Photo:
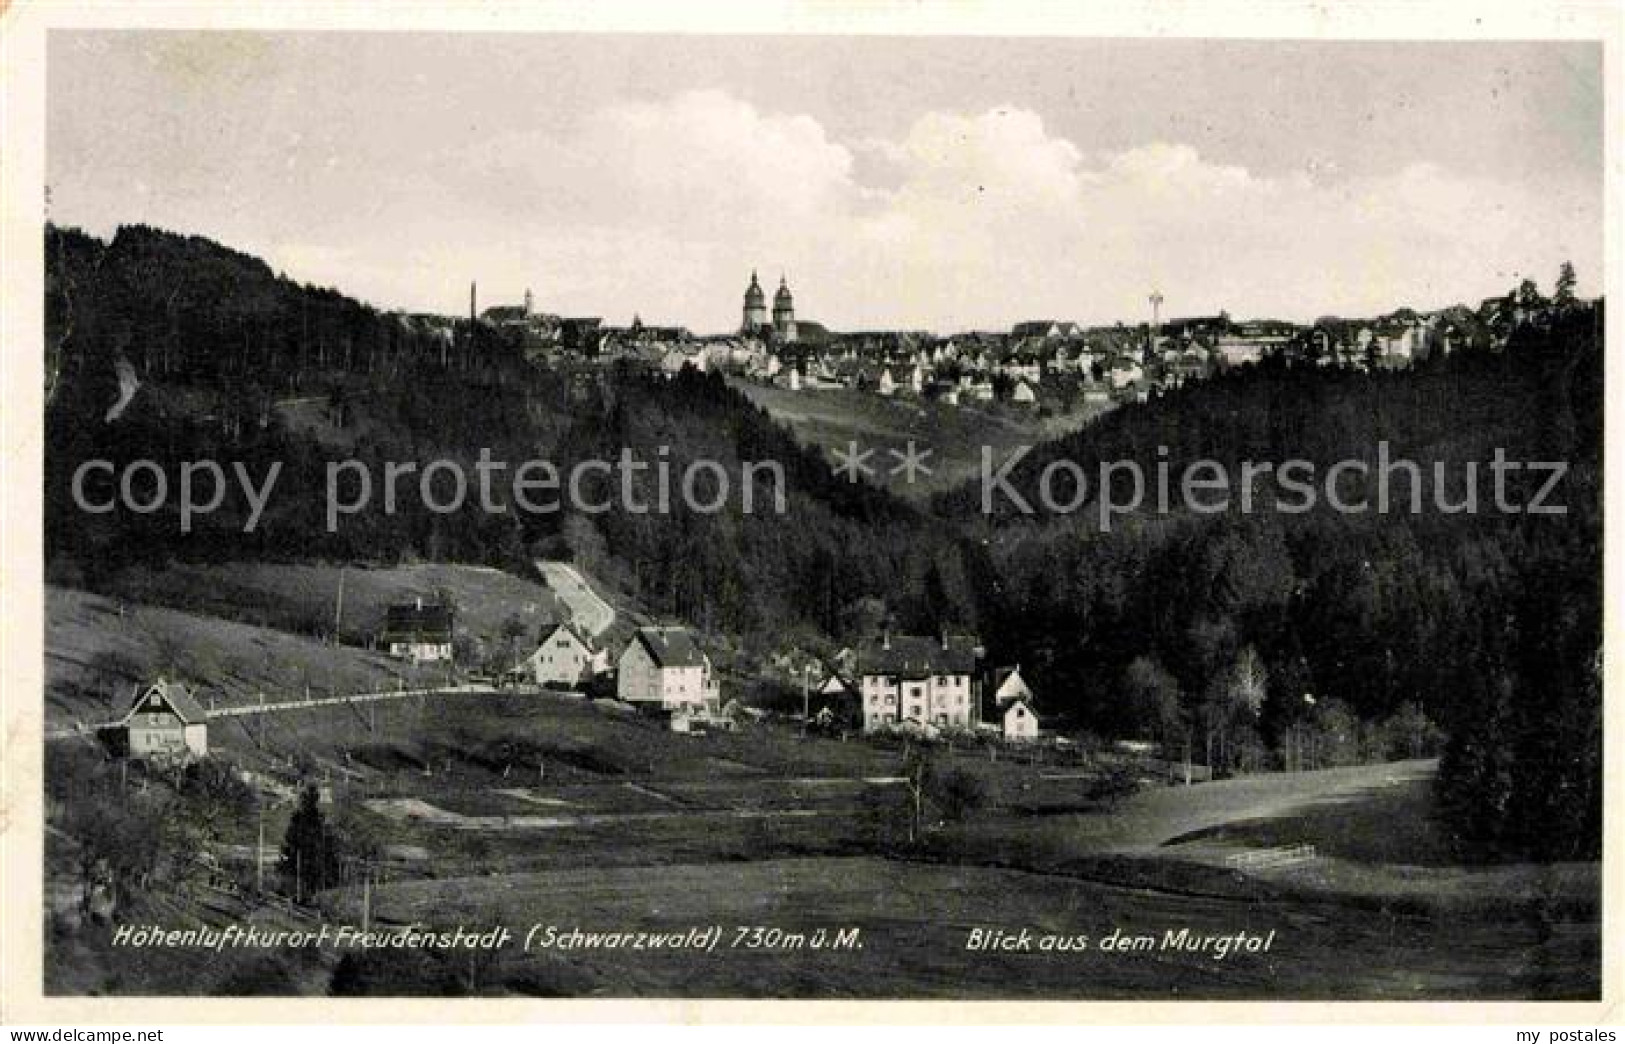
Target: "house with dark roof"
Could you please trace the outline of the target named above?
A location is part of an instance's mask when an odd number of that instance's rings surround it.
[[[416,663],[453,660],[454,609],[447,605],[427,604],[419,597],[413,604],[400,604],[389,607],[380,640],[391,656]]]
[[[944,728],[973,728],[979,717],[978,663],[983,651],[974,635],[945,635],[939,637],[885,634],[858,647],[854,673],[857,678],[864,731],[870,731],[907,722]]]
[[[620,700],[647,709],[683,714],[716,714],[720,708],[720,692],[710,662],[689,627],[639,627],[618,659],[617,695]]]
[[[131,757],[160,761],[186,761],[207,756],[207,713],[195,700],[184,684],[158,679],[138,694],[119,726],[126,730],[128,752]]]

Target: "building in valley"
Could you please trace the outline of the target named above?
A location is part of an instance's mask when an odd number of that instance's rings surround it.
[[[1009,742],[1028,742],[1037,740],[1039,733],[1039,719],[1028,698],[1011,699],[1004,707],[1000,716],[1000,725],[1003,738]]]
[[[390,656],[416,663],[448,661],[453,659],[454,610],[449,605],[427,604],[419,597],[414,603],[390,606],[381,639]]]
[[[607,669],[607,657],[568,624],[559,624],[547,631],[536,649],[519,664],[525,679],[541,686],[578,686]]]
[[[893,636],[888,633],[859,647],[856,664],[863,727],[866,732],[907,722],[944,728],[972,728],[979,719],[978,661],[982,651],[975,636]]]
[[[1034,706],[1034,693],[1021,674],[1018,666],[996,668],[992,681],[992,708],[993,718],[1007,741],[1025,741],[1038,739],[1039,719]]]
[[[844,729],[861,725],[863,719],[859,694],[856,687],[838,671],[831,671],[809,695],[808,722],[826,727],[837,727]]]
[[[128,753],[131,757],[157,761],[186,761],[207,756],[207,713],[196,701],[184,684],[159,679],[140,692],[120,724],[126,731]]]
[[[1016,700],[1033,700],[1033,693],[1021,675],[1019,666],[1001,667],[995,670],[993,676],[993,702],[995,712],[1001,714],[1009,703]]]
[[[684,627],[643,627],[634,634],[618,659],[617,696],[621,700],[644,709],[670,712],[674,714],[716,714],[720,709],[720,692],[710,662],[691,630]]]

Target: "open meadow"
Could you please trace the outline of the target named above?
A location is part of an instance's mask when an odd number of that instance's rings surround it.
[[[995,461],[1001,461],[1018,446],[1031,446],[1075,431],[1110,407],[1102,405],[1040,416],[1037,412],[983,404],[952,405],[906,397],[889,398],[849,388],[792,391],[775,386],[733,379],[730,385],[791,429],[801,441],[828,450],[846,449],[850,441],[877,452],[871,461],[876,470],[874,481],[906,496],[921,496],[952,489],[978,475],[984,447],[991,451]],[[932,472],[909,484],[888,473],[895,462],[887,451],[904,452],[910,441],[933,452],[927,463]]]
[[[1517,863],[1458,843],[1433,815],[1433,761],[1370,765],[1102,794],[1100,755],[937,746],[936,771],[974,778],[980,799],[955,816],[932,814],[910,842],[905,748],[900,742],[816,735],[772,717],[735,731],[683,736],[617,703],[558,692],[496,692],[471,688],[441,694],[214,719],[210,755],[254,783],[258,804],[206,809],[212,857],[240,884],[252,880],[258,814],[275,853],[302,782],[318,785],[327,815],[371,868],[371,918],[383,927],[481,925],[597,932],[722,932],[707,952],[509,947],[476,970],[378,957],[342,965],[332,955],[196,967],[180,955],[136,969],[90,934],[62,934],[50,948],[62,989],[163,993],[229,991],[256,977],[289,992],[419,993],[433,991],[599,996],[1416,998],[1593,997],[1598,987],[1600,871],[1595,863]],[[163,669],[210,679],[207,697],[223,707],[257,702],[258,692],[328,694],[445,683],[444,670],[414,670],[371,651],[247,623],[54,588],[48,592],[48,716],[56,728],[121,712],[118,686]],[[132,900],[132,910],[174,925],[288,918],[250,895],[158,890]],[[362,606],[459,577],[467,586],[483,573],[385,571],[388,585],[354,584]],[[322,919],[357,923],[366,893],[354,872],[312,900]],[[1191,938],[1274,934],[1269,950],[1226,955],[1162,947],[1183,930]],[[300,570],[274,566],[243,582],[275,584],[295,605],[319,606],[327,589]],[[1068,940],[1064,955],[967,948],[976,930]],[[47,870],[55,893],[72,894],[74,837],[50,834]],[[1237,868],[1236,854],[1313,845],[1314,857],[1277,867]],[[477,589],[463,587],[477,621],[499,620]],[[1152,941],[1126,953],[1101,949],[1111,933]],[[58,744],[94,761],[95,741],[81,736]],[[220,583],[227,574],[192,571],[169,583]]]

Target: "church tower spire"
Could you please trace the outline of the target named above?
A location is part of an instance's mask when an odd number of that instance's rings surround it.
[[[764,293],[758,280],[757,273],[753,270],[744,298],[741,332],[748,335],[757,333],[768,325],[768,315]]]
[[[775,295],[772,316],[772,323],[775,335],[781,342],[790,343],[797,341],[797,335],[793,299],[785,277],[781,272],[781,282]]]

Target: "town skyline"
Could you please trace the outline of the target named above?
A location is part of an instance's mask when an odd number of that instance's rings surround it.
[[[213,239],[263,257],[298,281],[338,286],[382,308],[460,315],[471,279],[486,303],[515,303],[531,288],[537,310],[725,331],[735,327],[739,288],[752,268],[795,285],[801,317],[835,329],[995,330],[1037,318],[1100,324],[1149,320],[1152,290],[1164,295],[1163,317],[1217,314],[1297,320],[1474,303],[1574,262],[1586,297],[1601,287],[1601,52],[1586,44],[1253,44],[1237,41],[910,40],[907,83],[890,74],[898,42],[579,37],[460,40],[430,33],[385,39],[327,34],[68,33],[53,42],[47,145],[52,221],[108,236],[119,223],[144,223]],[[337,89],[357,68],[357,89]]]

